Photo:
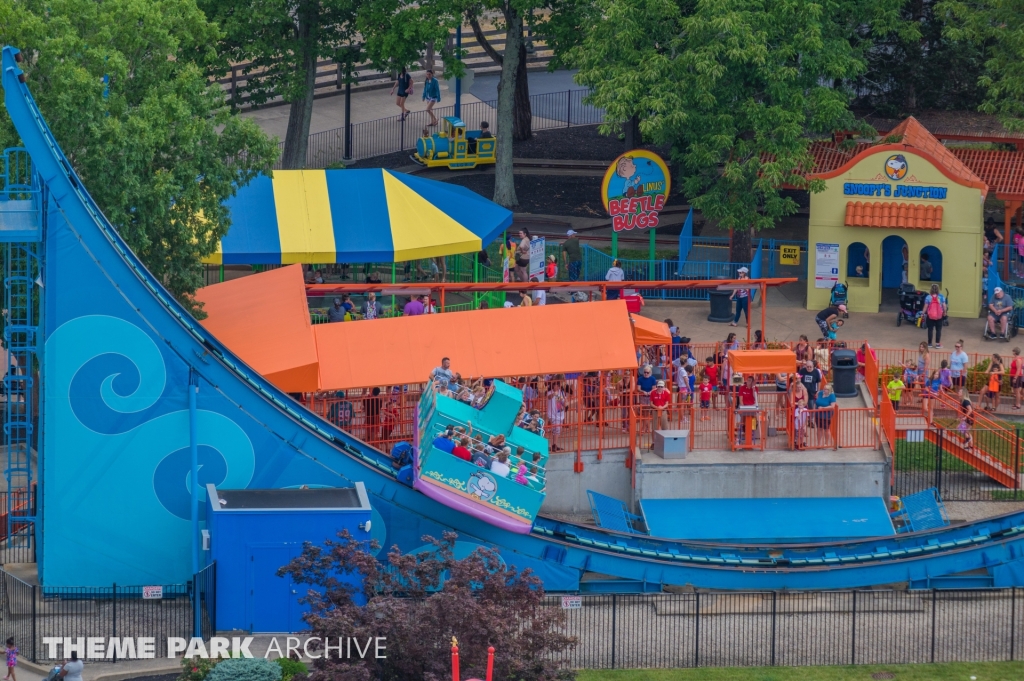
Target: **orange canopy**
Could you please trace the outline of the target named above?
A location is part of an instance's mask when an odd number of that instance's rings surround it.
[[[760,374],[796,373],[796,357],[794,352],[790,350],[731,350],[728,354],[729,366],[734,373],[745,374],[762,373]]]
[[[632,324],[635,345],[656,345],[671,344],[671,334],[666,323],[657,321],[637,314],[629,314]]]
[[[196,292],[196,299],[203,303],[207,317],[201,324],[251,367],[281,389],[288,392],[312,392],[318,389],[318,361],[306,298],[301,265],[293,265],[202,288]]]
[[[320,362],[320,384],[322,389],[332,390],[423,382],[444,357],[450,357],[453,370],[466,377],[536,375],[597,370],[632,369],[637,366],[631,326],[623,300],[578,304],[562,304],[508,309],[504,308],[316,325],[314,331]]]

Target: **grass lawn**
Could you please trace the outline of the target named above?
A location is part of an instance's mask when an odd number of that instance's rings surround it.
[[[890,672],[894,681],[969,681],[974,678],[978,681],[1019,681],[1024,678],[1024,662],[991,662],[987,663],[962,663],[866,666],[804,667],[709,668],[663,670],[587,670],[579,671],[578,681],[873,681],[872,674],[880,672]]]

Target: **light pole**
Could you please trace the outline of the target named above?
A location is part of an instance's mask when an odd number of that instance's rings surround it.
[[[461,77],[457,77],[455,84],[455,93],[454,114],[456,118],[461,118]],[[461,61],[462,29],[462,23],[461,19],[456,31],[456,59]]]

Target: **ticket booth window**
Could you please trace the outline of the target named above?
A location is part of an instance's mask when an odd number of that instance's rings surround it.
[[[855,279],[867,279],[870,269],[868,248],[864,243],[858,242],[852,242],[847,249],[847,277]]]
[[[942,253],[936,246],[927,246],[921,249],[919,256],[920,260],[919,269],[921,282],[942,282]]]

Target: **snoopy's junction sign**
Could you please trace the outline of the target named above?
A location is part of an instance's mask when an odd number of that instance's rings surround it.
[[[670,191],[670,173],[665,163],[657,154],[640,149],[621,154],[606,171],[602,185],[602,198],[606,208],[613,219],[613,228],[615,232],[634,229],[655,228],[658,224],[658,214],[664,207]]]
[[[905,179],[909,182],[915,182],[916,178],[911,174],[908,178],[909,164],[904,154],[894,154],[886,159],[884,167],[884,176],[880,173],[873,181],[865,182],[847,182],[843,184],[843,194],[849,196],[867,196],[924,199],[947,199],[947,187],[929,186],[895,185],[884,182],[885,179],[896,181]]]

